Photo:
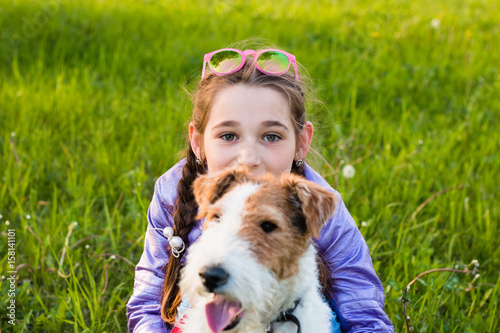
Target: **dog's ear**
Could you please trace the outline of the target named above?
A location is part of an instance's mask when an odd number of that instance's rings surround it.
[[[333,216],[337,203],[337,199],[334,194],[323,187],[313,182],[307,180],[299,176],[291,174],[287,174],[282,177],[282,185],[290,191],[292,195],[296,197],[300,203],[302,211],[306,220],[307,229],[314,238],[319,238],[321,230],[325,223]]]
[[[197,219],[202,219],[207,215],[209,206],[213,204],[232,188],[236,185],[244,182],[250,180],[250,177],[245,168],[237,168],[239,169],[234,169],[214,175],[200,175],[193,183],[193,192],[197,203],[199,207]]]

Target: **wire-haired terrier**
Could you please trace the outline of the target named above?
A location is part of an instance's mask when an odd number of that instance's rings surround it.
[[[188,294],[192,307],[183,319],[182,333],[218,332],[291,332],[320,333],[329,331],[332,314],[331,310],[321,295],[315,248],[310,237],[318,238],[322,227],[333,215],[337,202],[336,196],[319,185],[291,173],[278,177],[267,175],[260,177],[251,176],[245,169],[236,169],[213,175],[202,175],[193,183],[194,194],[199,207],[198,219],[205,218],[204,230],[201,237],[189,248],[186,264],[181,273],[180,287],[183,294]]]

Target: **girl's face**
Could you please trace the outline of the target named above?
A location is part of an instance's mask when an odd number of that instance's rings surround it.
[[[190,123],[190,138],[191,146],[196,155],[202,159],[206,159],[209,173],[219,172],[227,168],[246,165],[254,175],[259,175],[270,172],[276,175],[290,172],[293,161],[305,157],[310,146],[313,133],[313,125],[307,121],[301,134],[297,137],[290,115],[288,103],[281,94],[271,88],[257,87],[249,87],[238,84],[219,91],[215,97],[211,108],[203,137],[194,129],[194,125]]]

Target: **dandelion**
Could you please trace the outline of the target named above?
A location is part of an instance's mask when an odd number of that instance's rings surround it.
[[[15,132],[11,132],[11,138],[13,138],[17,135],[16,134]]]
[[[380,35],[379,31],[373,31],[372,34],[373,39],[374,38],[378,38]]]
[[[72,223],[75,227],[79,224],[78,223],[77,221],[73,221]]]
[[[30,220],[31,219],[31,215],[27,214],[29,215],[26,215],[26,219]]]
[[[91,247],[90,246],[88,243],[85,247],[86,251],[87,250]]]
[[[441,25],[441,21],[437,18],[435,18],[431,20],[430,25],[432,29],[439,29]]]
[[[6,277],[3,275],[1,277],[2,280],[5,280]]]
[[[112,260],[116,260],[116,256],[115,255],[111,255],[110,258]]]
[[[480,274],[476,274],[474,278],[475,279],[476,279],[480,278]]]
[[[419,145],[421,145],[425,142],[421,139],[419,139],[418,142]]]
[[[2,217],[4,216],[0,214],[0,219],[4,218]]]
[[[472,31],[467,29],[465,32],[465,36],[466,38],[470,38],[472,35]]]
[[[475,267],[479,267],[479,263],[477,259],[473,259],[475,260],[472,260],[471,264],[475,266]]]
[[[23,94],[23,92],[19,90],[16,95],[18,96],[16,97],[21,97]]]
[[[7,220],[5,223],[8,227],[10,225],[10,221]]]
[[[349,179],[354,177],[355,173],[355,169],[352,165],[348,164],[343,167],[342,172],[344,176],[344,177]]]
[[[368,225],[367,222],[363,221],[362,223],[361,221],[361,226],[364,227],[366,227]]]

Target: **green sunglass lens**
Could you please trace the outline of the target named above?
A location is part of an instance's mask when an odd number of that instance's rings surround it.
[[[280,52],[272,51],[268,51],[259,55],[257,62],[259,67],[264,71],[270,74],[280,74],[284,72],[288,69],[289,65],[289,61],[287,56]]]
[[[240,54],[234,51],[228,50],[226,51],[222,51],[215,54],[211,57],[210,61],[210,65],[213,71],[220,74],[224,74],[229,73],[237,69],[242,62],[242,58]]]

